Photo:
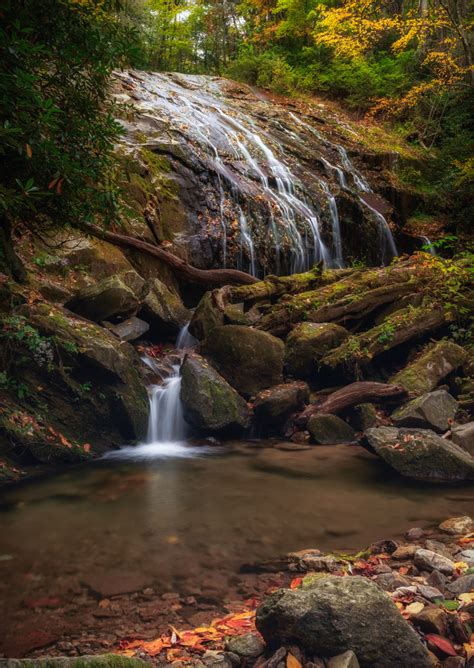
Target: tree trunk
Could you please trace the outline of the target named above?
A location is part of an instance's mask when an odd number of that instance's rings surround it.
[[[2,215],[0,218],[0,268],[7,274],[11,276],[18,282],[24,282],[27,277],[27,273],[23,264],[15,251],[11,231],[11,225],[6,216]]]

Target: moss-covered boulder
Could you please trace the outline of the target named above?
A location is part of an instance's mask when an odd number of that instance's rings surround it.
[[[111,276],[83,289],[71,300],[67,304],[68,308],[84,317],[97,322],[116,318],[125,317],[136,313],[139,307],[140,301],[146,292],[144,280],[136,272],[131,271],[121,275]]]
[[[307,428],[311,435],[314,443],[321,444],[336,444],[353,442],[356,438],[355,433],[351,426],[339,417],[331,414],[316,414],[311,416],[308,421]]]
[[[282,380],[284,345],[281,340],[267,333],[248,327],[236,325],[229,325],[215,328],[202,344],[202,352],[231,385],[241,394],[248,397],[274,385],[280,384]]]
[[[411,478],[433,482],[451,482],[469,480],[474,480],[474,458],[458,446],[430,430],[420,429],[399,429],[395,427],[378,427],[367,430],[365,434],[370,445],[376,453],[388,464],[402,475]]]
[[[318,323],[304,322],[297,325],[287,337],[285,347],[285,370],[290,375],[299,378],[309,378],[315,373],[317,361],[323,357],[325,353],[341,344],[349,335],[346,329],[339,325],[332,323]]]
[[[150,324],[151,328],[150,334],[156,338],[163,339],[170,337],[175,337],[183,326],[189,321],[191,314],[184,306],[180,298],[176,293],[171,291],[162,281],[155,279],[150,284],[150,289],[143,303],[140,311],[140,315],[144,320]]]
[[[190,323],[189,332],[199,340],[204,340],[214,328],[224,325],[224,312],[215,305],[214,297],[212,292],[206,292],[200,301],[194,313]]]
[[[182,366],[181,396],[185,419],[192,427],[205,432],[228,431],[241,431],[249,425],[250,417],[249,410],[245,401],[205,359],[198,355],[187,356]]]
[[[256,420],[259,428],[266,433],[277,433],[292,414],[301,409],[309,399],[309,387],[304,381],[296,381],[289,383],[284,383],[267,389],[260,392],[256,398],[253,407]]]
[[[4,379],[2,394],[3,411],[0,417],[0,427],[8,436],[12,451],[21,457],[24,452],[36,461],[72,461],[104,452],[107,448],[138,440],[145,435],[148,415],[148,397],[140,372],[140,359],[131,345],[125,342],[119,342],[111,332],[60,307],[45,302],[21,307],[15,315],[6,317],[0,324],[0,334],[6,349]],[[8,360],[15,358],[15,366],[9,365]]]
[[[391,382],[402,386],[409,391],[418,394],[423,394],[434,390],[445,377],[465,363],[468,358],[468,352],[463,348],[450,340],[442,340],[429,346],[418,358],[409,364],[392,378]]]

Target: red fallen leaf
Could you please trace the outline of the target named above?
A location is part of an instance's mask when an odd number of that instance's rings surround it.
[[[89,453],[91,449],[91,445],[89,443],[85,443],[87,444],[84,444],[83,448],[86,453]]]
[[[295,589],[299,587],[301,584],[303,579],[300,577],[296,577],[298,578],[294,578],[291,583],[290,586],[291,589]]]
[[[61,177],[57,183],[56,188],[56,190],[57,194],[61,194],[62,190],[62,184],[64,179],[62,178]]]
[[[59,177],[55,177],[57,178],[52,179],[48,185],[48,189],[50,190],[54,188],[56,185],[59,179]]]
[[[426,634],[425,638],[427,642],[433,645],[449,656],[457,656],[457,652],[451,642],[447,639],[439,635],[435,634]]]

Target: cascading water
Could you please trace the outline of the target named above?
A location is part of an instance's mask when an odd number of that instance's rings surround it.
[[[426,236],[422,236],[421,238],[423,241],[423,249],[433,256],[437,256],[436,248],[435,247],[432,241]]]

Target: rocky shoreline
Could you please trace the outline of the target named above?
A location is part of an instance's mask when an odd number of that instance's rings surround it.
[[[474,521],[468,516],[449,519],[430,529],[412,528],[398,541],[387,539],[375,543],[357,554],[323,554],[317,549],[301,550],[276,560],[253,566],[260,572],[247,589],[248,599],[224,603],[223,616],[212,619],[202,611],[202,622],[194,628],[183,628],[176,622],[160,635],[154,637],[150,628],[145,637],[138,631],[126,633],[120,643],[109,647],[107,651],[120,655],[121,662],[138,660],[155,665],[185,665],[214,668],[235,668],[239,666],[254,666],[258,668],[362,668],[427,667],[462,668],[474,664],[474,636],[471,631],[474,617]],[[116,659],[109,655],[102,658],[99,646],[71,640],[53,645],[45,659],[43,649],[32,650],[24,660],[2,660],[0,664],[12,668],[24,666],[76,666],[83,665],[114,666]],[[181,601],[178,596],[161,605],[172,603],[176,610],[192,601]],[[105,615],[114,607],[114,596],[110,596],[109,603],[101,608]],[[135,599],[135,605],[144,597],[153,597],[152,592],[144,591]],[[96,657],[81,656],[92,652]]]

